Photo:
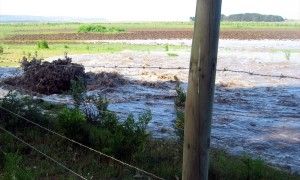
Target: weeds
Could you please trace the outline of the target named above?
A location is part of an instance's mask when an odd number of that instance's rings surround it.
[[[2,176],[0,173],[0,178],[6,180],[15,180],[13,179],[20,180],[31,180],[35,179],[34,176],[34,174],[29,171],[25,169],[24,165],[22,163],[22,158],[20,155],[12,153],[8,153],[4,155],[4,172],[5,172]]]
[[[0,46],[0,54],[3,54],[4,52],[4,50],[3,46]]]
[[[177,57],[179,55],[175,53],[168,53],[168,56],[171,57]]]
[[[81,105],[84,100],[84,94],[86,90],[86,86],[83,79],[82,78],[78,78],[78,80],[71,80],[71,82],[70,93],[73,98],[75,107],[77,107],[77,108]]]
[[[86,122],[85,115],[78,109],[72,109],[64,108],[58,115],[57,120],[58,118],[58,124],[59,128],[66,136],[71,138],[77,141],[81,142],[85,142],[87,139],[88,134],[84,126],[85,122]]]
[[[285,58],[286,60],[290,60],[291,55],[291,51],[289,50],[285,50],[284,52]]]
[[[101,25],[94,24],[90,24],[88,25],[81,25],[79,28],[78,32],[81,33],[81,32],[84,33],[92,32],[103,33],[112,33],[123,32],[126,30],[124,29],[112,27],[109,28]]]
[[[165,51],[168,52],[169,50],[169,45],[165,45]]]
[[[49,49],[49,46],[47,41],[46,40],[42,40],[37,42],[37,47],[40,49]]]

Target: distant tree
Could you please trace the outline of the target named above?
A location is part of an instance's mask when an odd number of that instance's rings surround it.
[[[281,22],[285,20],[283,17],[275,15],[264,15],[256,13],[246,13],[242,14],[236,14],[230,15],[224,18],[223,20],[228,21],[247,21],[264,22]]]
[[[221,16],[221,21],[244,21],[265,22],[281,22],[286,20],[282,17],[277,15],[264,15],[256,13],[245,13],[243,14],[235,14],[227,16],[223,14]],[[190,17],[191,22],[192,21],[195,21],[195,17]]]
[[[190,17],[190,21],[195,21],[195,17]]]
[[[226,20],[226,15],[222,14],[221,15],[221,20],[222,22],[225,18]]]

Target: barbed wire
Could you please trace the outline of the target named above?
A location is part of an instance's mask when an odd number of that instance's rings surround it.
[[[73,64],[69,64],[65,65],[61,64],[55,64],[55,66],[60,66],[69,67],[74,66],[91,68],[95,68],[112,69],[149,69],[168,70],[187,70],[191,69],[187,67],[173,67],[153,66],[123,66],[115,65],[111,66],[103,65],[91,65]],[[281,74],[280,75],[272,74],[266,74],[248,71],[242,70],[237,70],[225,68],[221,69],[218,69],[215,71],[220,72],[224,72],[241,73],[256,76],[270,77],[281,78],[300,79],[300,77],[293,76]],[[124,74],[123,76],[139,76],[142,74],[127,74],[129,75]]]
[[[42,155],[48,159],[52,161],[61,167],[73,174],[82,179],[87,180],[87,178],[86,178],[72,170],[60,162],[51,157],[38,149],[32,145],[26,142],[22,139],[12,133],[4,128],[0,126],[0,129],[14,138],[26,145],[37,152]]]
[[[141,169],[137,167],[122,161],[106,154],[94,149],[76,141],[58,133],[43,126],[28,119],[7,109],[3,107],[0,104],[0,109],[1,109],[14,115],[15,116],[20,118],[34,125],[59,137],[66,140],[78,145],[89,150],[107,158],[108,158],[122,165],[126,166],[142,173],[151,177],[155,179],[163,180],[163,178],[159,177],[158,176],[154,174]]]

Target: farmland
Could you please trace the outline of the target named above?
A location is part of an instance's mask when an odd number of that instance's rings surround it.
[[[187,85],[193,23],[189,22],[140,22],[138,23],[101,23],[89,28],[89,24],[72,23],[18,24],[0,24],[0,45],[4,51],[0,53],[0,76],[1,80],[0,97],[5,98],[0,101],[1,105],[34,121],[77,141],[167,179],[175,179],[181,176],[182,136],[182,113]],[[300,50],[299,51],[300,22],[265,23],[261,22],[222,22],[219,46],[214,113],[213,113],[210,179],[299,179],[300,168],[298,151],[300,147],[299,120]],[[123,179],[131,179],[138,174],[132,169],[114,163],[67,141],[27,123],[23,124],[21,119],[1,110],[0,122],[16,134],[86,177],[93,179],[117,177]],[[0,154],[0,178],[10,176],[17,169],[20,177],[27,177],[63,179],[74,177],[19,143],[1,131],[0,136],[0,150],[9,151],[9,155]],[[33,61],[32,66],[46,67],[48,62],[66,58],[65,56],[72,58],[72,63],[84,67],[87,88],[80,92],[80,84],[71,84],[71,89],[60,94],[51,94],[35,91],[26,84],[30,79],[37,88],[49,84],[60,84],[51,77],[43,81],[32,77],[48,75],[53,71],[71,67],[70,62],[57,61],[57,63],[66,63],[45,73],[30,67],[30,64],[22,63],[22,71],[19,67],[23,57],[42,61]],[[90,111],[95,111],[88,106],[91,102],[97,105],[95,109],[99,114],[93,117],[79,105],[84,105]],[[33,71],[31,75],[23,76],[26,68]],[[20,94],[31,95],[20,100]],[[17,91],[19,94],[11,94],[10,90]],[[1,159],[6,159],[5,163],[1,164]],[[5,121],[10,118],[15,121]]]
[[[192,28],[193,24],[190,22],[162,22],[144,23],[105,23],[99,24],[103,27],[125,30],[120,32],[79,33],[80,28],[85,24],[75,23],[57,23],[33,24],[29,23],[19,24],[0,24],[0,45],[4,51],[0,57],[0,65],[5,66],[17,66],[20,59],[24,56],[32,56],[37,55],[41,58],[62,55],[66,52],[69,54],[102,53],[109,53],[118,52],[126,50],[149,51],[160,51],[164,49],[164,45],[131,44],[123,43],[101,43],[101,41],[110,40],[138,40],[173,39],[192,39]],[[268,23],[264,22],[222,22],[221,27],[221,39],[238,39],[243,40],[258,39],[300,39],[300,23],[296,22]],[[50,49],[41,49],[37,47],[37,42],[41,40],[46,40],[50,45]],[[170,45],[170,48],[175,51],[189,51],[188,47],[184,45]]]

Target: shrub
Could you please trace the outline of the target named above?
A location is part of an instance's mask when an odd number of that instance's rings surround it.
[[[6,153],[4,159],[4,174],[2,178],[0,173],[0,178],[10,180],[10,179],[27,180],[31,180],[35,179],[33,173],[25,169],[22,163],[22,157],[17,154],[11,153]]]
[[[86,120],[84,114],[78,109],[72,109],[64,108],[58,115],[58,126],[61,131],[68,137],[72,139],[76,140],[80,142],[85,142],[88,138],[87,130],[86,129],[84,125],[85,125]]]
[[[37,42],[37,47],[40,49],[49,49],[49,46],[47,41],[46,40],[42,40]]]
[[[165,51],[167,51],[168,53],[169,49],[169,45],[165,45]]]
[[[18,129],[18,128],[25,129],[23,128],[34,126],[23,119],[19,117],[20,116],[21,116],[39,124],[47,126],[49,126],[49,117],[41,112],[41,110],[37,105],[31,98],[27,97],[22,97],[18,94],[17,93],[9,92],[2,100],[0,103],[0,106],[4,109],[0,109],[0,122],[4,124],[6,129],[7,128],[14,131]],[[5,110],[8,110],[18,115],[20,115],[18,116],[17,116]]]
[[[184,108],[186,99],[186,94],[180,86],[179,85],[176,89],[177,97],[176,95],[175,102],[175,106],[177,107]]]
[[[90,24],[88,25],[81,25],[79,28],[78,32],[84,32],[82,33],[92,32],[105,33],[112,32],[110,33],[118,32],[122,32],[126,31],[124,29],[112,27],[113,28],[108,28],[104,26],[95,24]]]
[[[177,84],[176,88],[177,96],[176,96],[174,104],[175,104],[176,114],[177,115],[174,126],[176,135],[178,136],[180,142],[183,142],[184,134],[184,111],[186,98],[186,94],[180,86],[180,83],[178,79],[177,80]]]
[[[133,115],[129,115],[126,120],[122,123],[119,122],[116,115],[109,113],[105,114],[99,125],[99,131],[104,131],[98,134],[103,135],[100,137],[102,145],[105,145],[102,150],[117,157],[118,158],[126,160],[132,160],[133,155],[137,152],[143,149],[146,142],[148,138],[148,134],[146,131],[146,127],[152,117],[150,110],[139,116],[137,122],[134,118]]]
[[[78,80],[71,80],[71,84],[70,93],[72,96],[74,101],[75,107],[76,105],[77,109],[84,100],[84,92],[86,91],[86,87],[83,79],[82,78],[78,78]]]

